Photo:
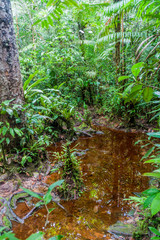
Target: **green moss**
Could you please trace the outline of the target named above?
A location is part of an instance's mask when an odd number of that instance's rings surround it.
[[[4,215],[2,219],[4,226],[5,226],[10,229],[12,228],[12,224],[10,220],[5,216]]]

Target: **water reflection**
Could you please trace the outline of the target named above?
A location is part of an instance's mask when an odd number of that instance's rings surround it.
[[[66,237],[63,239],[107,239],[106,234],[108,226],[116,222],[121,216],[125,216],[130,208],[129,202],[122,200],[129,196],[134,192],[139,192],[147,187],[147,179],[140,175],[148,170],[148,166],[139,161],[141,158],[141,148],[134,145],[135,140],[141,136],[131,133],[126,133],[119,131],[115,131],[104,128],[103,127],[104,135],[96,135],[91,138],[80,138],[74,145],[78,143],[79,144],[77,148],[84,150],[89,149],[81,160],[81,167],[83,172],[86,189],[82,196],[77,200],[70,201],[62,203],[71,215],[68,216],[62,209],[56,208],[50,218],[51,225],[46,230],[46,234],[47,238],[56,234],[62,234]],[[24,239],[32,232],[39,230],[44,230],[43,225],[45,221],[43,214],[45,215],[45,209],[41,209],[36,216],[26,220],[25,225],[14,224],[14,231],[16,232],[16,236]],[[56,149],[60,149],[59,145]]]

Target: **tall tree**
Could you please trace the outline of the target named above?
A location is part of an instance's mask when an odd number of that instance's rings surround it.
[[[19,59],[18,51],[16,46],[16,42],[13,24],[13,21],[10,0],[0,0],[0,103],[7,100],[12,100],[10,105],[17,104],[22,105],[24,102],[24,96],[21,77]],[[19,119],[21,120],[17,124],[15,117],[1,112],[0,117],[0,121],[5,123],[7,120],[10,124],[10,127],[23,127],[25,122],[24,112],[18,110]],[[11,142],[9,146],[4,148],[9,148],[17,146],[19,141],[18,134]]]
[[[23,92],[21,76],[18,51],[16,46],[16,42],[13,24],[13,20],[12,16],[11,5],[10,0],[1,0],[0,3],[0,104],[2,101],[14,99],[13,102],[14,103],[22,104],[24,100],[24,96]]]

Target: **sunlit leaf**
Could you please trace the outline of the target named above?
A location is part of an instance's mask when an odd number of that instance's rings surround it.
[[[148,208],[151,204],[156,195],[157,194],[152,194],[154,195],[151,195],[148,197],[147,198],[144,202],[143,205],[144,209]]]
[[[153,173],[145,173],[142,175],[147,176],[156,178],[160,178],[160,173],[155,173],[151,172]]]
[[[158,236],[160,236],[160,232],[155,228],[153,227],[149,227],[150,231],[157,235]]]
[[[152,216],[153,216],[159,212],[160,210],[160,193],[158,193],[153,200],[151,204],[151,212]]]
[[[150,87],[146,87],[143,92],[143,97],[145,102],[148,102],[152,99],[153,95],[153,89]]]
[[[23,187],[20,188],[22,189],[27,193],[33,197],[37,198],[41,200],[43,200],[43,198],[39,196],[40,195],[30,190]]]
[[[42,232],[38,232],[33,234],[28,238],[25,240],[42,240],[44,235],[44,233]]]
[[[142,192],[143,195],[152,195],[156,194],[160,192],[160,190],[159,190],[155,188],[150,188],[152,189],[148,189]]]
[[[147,135],[151,137],[160,138],[160,132],[150,132],[152,133],[147,133]]]
[[[11,135],[12,135],[13,138],[15,135],[14,131],[11,127],[9,130]]]
[[[129,79],[130,76],[122,76],[118,78],[118,80],[119,82],[125,80],[125,79]]]
[[[132,72],[135,77],[139,77],[138,76],[144,64],[144,62],[140,62],[135,64],[134,64],[131,69]]]

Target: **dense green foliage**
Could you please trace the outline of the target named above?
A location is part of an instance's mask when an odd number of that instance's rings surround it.
[[[155,124],[155,131],[159,131],[160,119],[160,111],[159,102],[160,94],[159,90],[160,74],[160,0],[131,0],[106,2],[98,1],[69,0],[65,1],[55,0],[11,0],[14,16],[14,22],[19,52],[25,99],[25,106],[12,105],[11,101],[6,101],[0,104],[0,114],[5,115],[17,122],[20,121],[19,111],[25,112],[26,124],[23,128],[11,127],[8,121],[0,122],[1,147],[3,166],[0,167],[0,172],[9,163],[8,159],[17,164],[19,172],[23,172],[31,162],[36,164],[41,159],[45,157],[45,146],[63,138],[71,141],[75,135],[74,122],[79,121],[86,116],[90,108],[94,108],[95,113],[103,115],[111,119],[118,118],[125,127],[144,127],[142,122]],[[149,211],[149,219],[155,218],[160,210],[160,191],[159,186],[145,191],[142,198],[137,200]],[[153,173],[144,174],[160,179],[159,160],[159,145],[151,140],[152,147],[146,158],[157,148],[157,153],[147,162],[154,163],[157,168]],[[7,155],[9,147],[17,134],[20,138],[19,145],[12,149],[12,156]],[[159,224],[150,224],[150,230],[158,235],[155,228]],[[66,151],[67,156],[64,169],[68,167],[67,162],[71,160],[70,153]],[[150,134],[150,137],[159,138],[159,132]],[[76,173],[75,180],[79,173],[76,165]],[[84,114],[80,115],[79,110],[83,110]],[[74,174],[69,168],[69,174]],[[48,205],[43,200],[43,204]]]

